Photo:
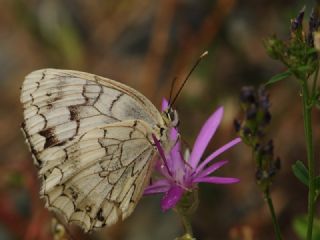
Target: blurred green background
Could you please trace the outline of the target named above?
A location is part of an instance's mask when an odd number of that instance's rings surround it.
[[[232,122],[240,112],[238,98],[241,87],[245,85],[258,85],[285,68],[269,58],[264,50],[262,40],[275,33],[284,38],[289,38],[289,22],[306,3],[308,16],[314,2],[306,1],[228,0],[169,0],[155,1],[137,0],[133,1],[97,0],[84,1],[78,0],[0,0],[0,194],[0,239],[54,239],[51,232],[52,216],[44,207],[44,202],[39,199],[39,183],[35,168],[21,132],[22,108],[19,101],[20,87],[25,75],[34,70],[49,67],[81,70],[118,80],[135,88],[148,97],[159,107],[163,96],[168,96],[172,79],[177,76],[180,83],[202,52],[208,50],[209,54],[192,75],[177,102],[183,138],[192,145],[197,133],[208,116],[221,104],[226,108],[223,122],[207,150],[207,154],[236,136]],[[240,177],[241,182],[234,185],[200,185],[200,205],[193,219],[194,235],[200,240],[254,240],[269,240],[274,238],[269,212],[254,181],[255,170],[250,151],[243,143],[218,159],[229,159],[230,163],[217,173],[221,176]],[[270,136],[274,139],[276,155],[282,159],[282,168],[275,180],[272,191],[276,210],[285,239],[298,239],[292,228],[294,217],[305,213],[307,192],[305,187],[292,176],[291,165],[297,160],[305,160],[305,151],[301,107],[297,84],[291,78],[270,88],[271,110],[273,117],[270,128]],[[171,211],[163,213],[160,208],[161,196],[143,197],[133,215],[123,222],[86,236],[76,227],[69,228],[75,239],[138,240],[152,239],[157,240],[173,239],[183,233],[178,217]],[[319,127],[315,126],[316,150],[319,146]],[[314,123],[319,124],[319,111],[314,111]],[[318,216],[320,210],[317,205]]]

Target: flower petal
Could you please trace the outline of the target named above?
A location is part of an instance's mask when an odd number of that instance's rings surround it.
[[[204,182],[208,183],[221,184],[230,184],[239,182],[240,180],[236,178],[220,177],[198,177],[193,180],[194,183]]]
[[[197,174],[197,177],[205,177],[209,175],[226,164],[229,162],[226,160],[223,161],[221,161],[214,163],[210,166],[206,168]]]
[[[166,167],[168,172],[171,177],[172,175],[172,173],[170,169],[169,170],[168,162],[165,155],[164,150],[161,145],[159,141],[155,136],[153,133],[152,136],[153,140],[162,159],[165,167]]]
[[[171,157],[172,158],[181,158],[181,142],[180,142],[178,130],[175,128],[171,128],[169,134],[170,141],[172,141],[174,145],[170,150],[169,154]]]
[[[205,123],[201,129],[201,130],[194,144],[192,152],[189,161],[190,165],[194,168],[197,166],[203,154],[203,153],[212,137],[216,131],[216,130],[220,123],[223,115],[223,108],[221,107],[215,111]]]
[[[224,152],[235,145],[241,142],[241,139],[239,138],[237,138],[229,142],[223,146],[221,147],[210,155],[197,167],[196,172],[197,173],[198,173],[211,161],[216,157]]]
[[[172,174],[175,175],[176,178],[181,179],[181,174],[178,174],[179,176],[176,174],[182,171],[183,172],[184,172],[185,164],[185,162],[182,156],[181,155],[181,143],[179,139],[177,141],[178,133],[176,129],[171,129],[171,135],[173,135],[173,137],[172,139],[175,139],[175,144],[170,151],[168,159],[169,163],[168,164],[171,171],[172,169]]]
[[[172,128],[168,131],[170,131],[169,133],[169,137],[171,141],[176,142],[178,141],[179,133],[177,129],[178,128]]]
[[[163,98],[162,101],[162,105],[161,110],[164,111],[169,107],[169,104],[166,98]]]
[[[154,161],[156,161],[154,169],[158,172],[162,174],[165,178],[170,179],[172,178],[168,171],[168,168],[165,166],[164,161],[160,156],[156,156],[159,157]],[[169,160],[167,159],[167,161],[171,161]]]
[[[145,188],[144,193],[144,195],[146,195],[158,193],[167,192],[169,190],[170,186],[170,184],[168,180],[166,179],[162,179],[157,181]]]
[[[169,210],[169,209],[174,207],[178,202],[182,196],[184,191],[183,189],[178,186],[174,185],[167,191],[162,200],[161,203],[162,210],[165,211]]]

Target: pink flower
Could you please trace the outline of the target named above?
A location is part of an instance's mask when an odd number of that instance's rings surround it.
[[[213,172],[225,165],[228,161],[220,161],[210,164],[215,158],[232,147],[240,142],[241,138],[236,138],[218,149],[211,154],[202,161],[200,161],[204,153],[204,152],[221,121],[223,114],[223,108],[219,107],[210,117],[203,126],[194,144],[193,149],[189,156],[187,153],[185,157],[181,155],[181,143],[179,139],[168,154],[165,154],[158,140],[153,136],[156,145],[162,160],[157,162],[156,168],[164,178],[156,181],[147,187],[144,193],[145,195],[149,194],[164,193],[164,196],[161,203],[161,206],[164,211],[174,207],[179,201],[186,191],[191,191],[197,188],[198,183],[202,182],[216,184],[229,184],[239,182],[239,179],[235,178],[210,176]],[[177,129],[172,129],[170,139],[177,139],[178,133]],[[167,107],[167,103],[164,101],[162,105],[163,109]]]

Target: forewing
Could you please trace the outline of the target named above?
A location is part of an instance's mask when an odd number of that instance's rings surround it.
[[[103,128],[98,128],[91,130],[84,134],[77,140],[67,147],[63,146],[57,146],[46,149],[42,152],[43,168],[40,169],[40,175],[43,179],[41,194],[46,199],[46,203],[49,208],[61,213],[68,222],[73,222],[79,225],[86,231],[112,224],[129,216],[134,209],[143,192],[143,190],[150,176],[155,151],[150,138],[151,130],[145,122],[138,120],[131,120],[107,125]]]
[[[40,154],[46,149],[65,144],[71,144],[79,138],[83,134],[93,129],[103,127],[107,124],[133,119],[143,120],[151,126],[158,125],[162,125],[162,119],[160,114],[150,101],[137,91],[127,86],[112,80],[95,75],[78,71],[51,69],[45,69],[32,72],[26,77],[21,90],[21,100],[24,110],[24,120],[22,127],[28,142],[36,164],[41,167],[42,161]]]
[[[42,179],[42,186],[41,195],[46,198],[47,206],[62,214],[70,222],[75,222],[83,227],[85,231],[111,224],[128,216],[133,210],[143,191],[144,186],[150,174],[152,162],[155,151],[151,143],[152,126],[162,125],[163,121],[160,114],[148,99],[133,89],[117,82],[91,74],[75,71],[51,69],[45,69],[32,72],[26,77],[21,90],[21,100],[24,110],[24,120],[22,128],[35,161],[39,168],[39,174]]]

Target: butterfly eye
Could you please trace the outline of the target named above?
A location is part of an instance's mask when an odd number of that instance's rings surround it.
[[[176,111],[177,110],[173,110],[171,109],[167,112],[168,118],[170,121],[172,126],[175,127],[177,126],[179,122],[178,115]]]
[[[176,112],[175,111],[171,111],[167,114],[169,114],[169,118],[172,122],[176,117]]]

